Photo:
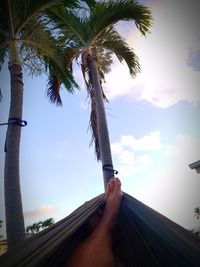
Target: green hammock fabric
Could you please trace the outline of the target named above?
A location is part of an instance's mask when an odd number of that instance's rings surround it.
[[[91,216],[104,202],[104,195],[100,195],[84,204],[67,217],[45,230],[29,238],[22,243],[19,247],[14,250],[8,252],[0,257],[0,266],[5,267],[25,267],[39,267],[54,266],[56,267],[61,265],[68,254],[70,254],[72,248],[78,243],[80,239],[84,237],[85,233],[82,229],[85,223]]]
[[[114,252],[124,264],[125,267],[152,267],[160,266],[200,267],[200,239],[191,233],[162,215],[127,194],[124,194],[114,235],[115,242],[117,245]],[[21,267],[25,266],[30,267],[58,267],[62,266],[73,250],[83,239],[87,237],[87,233],[85,224],[90,217],[105,203],[103,194],[84,204],[70,215],[57,223],[51,227],[28,239],[15,250],[8,252],[0,257],[0,266],[5,267]]]

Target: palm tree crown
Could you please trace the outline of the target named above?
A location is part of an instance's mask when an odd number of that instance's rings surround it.
[[[65,63],[63,59],[62,50],[58,47],[50,29],[49,21],[45,15],[45,12],[52,7],[62,3],[62,0],[50,1],[45,0],[41,1],[13,1],[7,0],[9,1],[4,1],[0,8],[0,39],[1,43],[0,48],[0,69],[6,57],[9,59],[9,64],[11,65],[15,63],[19,64],[24,67],[27,67],[32,74],[36,74],[44,72],[51,72],[53,64],[58,69],[63,78],[62,83],[64,83],[69,91],[74,89],[71,88],[76,85],[73,80],[71,75],[68,72],[66,76]],[[77,1],[69,1],[69,5],[71,4]]]

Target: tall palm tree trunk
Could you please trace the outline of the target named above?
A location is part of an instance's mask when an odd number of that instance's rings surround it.
[[[111,152],[109,135],[107,123],[105,110],[103,98],[102,89],[100,83],[98,70],[95,59],[90,55],[88,57],[88,63],[91,74],[96,104],[97,123],[100,152],[102,164],[103,173],[104,185],[105,190],[108,182],[109,182],[110,178],[114,176],[114,172],[113,168],[112,157]]]
[[[6,222],[8,248],[16,246],[21,240],[25,238],[25,231],[23,213],[20,186],[19,161],[20,140],[21,132],[21,127],[15,124],[9,124],[7,130],[5,148],[5,155],[4,186],[5,200]],[[9,66],[11,81],[11,99],[9,115],[9,119],[14,118],[22,119],[23,90],[23,85],[22,70],[20,64],[14,63]]]

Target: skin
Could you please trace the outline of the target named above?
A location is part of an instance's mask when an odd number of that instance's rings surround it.
[[[115,258],[113,254],[112,245],[112,231],[115,225],[119,210],[123,193],[122,194],[121,187],[121,181],[117,178],[112,178],[107,186],[105,197],[106,199],[106,203],[105,208],[103,214],[98,222],[96,226],[87,239],[85,240],[79,245],[71,256],[69,260],[67,260],[65,267],[113,267],[118,266]]]

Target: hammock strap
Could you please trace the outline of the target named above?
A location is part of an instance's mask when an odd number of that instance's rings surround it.
[[[12,124],[14,124],[21,127],[25,127],[27,125],[27,121],[19,119],[20,118],[9,118],[7,123],[0,123],[0,126]]]
[[[17,118],[9,118],[7,123],[1,123],[0,126],[6,125],[13,124],[20,127],[25,127],[27,125],[27,121]],[[6,154],[7,150],[7,145],[6,147],[7,139],[5,142],[4,151]]]
[[[111,177],[115,175],[113,174],[118,174],[118,171],[113,169],[113,165],[109,164],[104,164],[106,165],[103,165],[102,169],[104,170],[102,171],[107,171],[111,173]]]

